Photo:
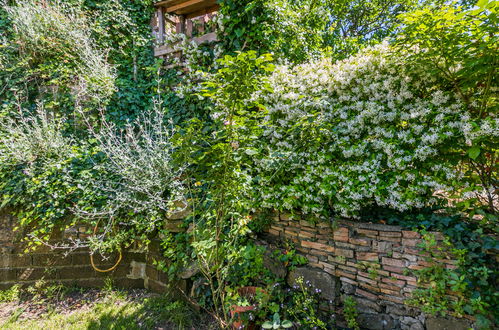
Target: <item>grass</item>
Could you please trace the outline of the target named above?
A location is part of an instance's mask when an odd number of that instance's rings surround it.
[[[57,302],[54,306],[47,308],[46,304],[52,304],[46,300],[36,301],[38,300],[18,301],[14,303],[0,303],[0,310],[8,305],[10,311],[8,317],[0,320],[0,329],[28,329],[32,330],[39,329],[47,330],[58,329],[180,329],[194,328],[199,329],[208,329],[213,328],[207,318],[201,316],[183,301],[175,301],[168,297],[146,293],[142,290],[139,294],[123,291],[106,289],[98,291],[98,295],[92,293],[86,296],[85,300],[77,300],[76,308],[62,308],[70,298],[59,297]],[[44,305],[44,312],[37,315],[30,314],[27,310],[40,303]],[[96,296],[95,301],[92,301],[92,296]]]

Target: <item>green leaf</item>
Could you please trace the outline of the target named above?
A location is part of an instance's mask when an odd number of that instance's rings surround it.
[[[480,147],[476,146],[474,146],[468,150],[468,156],[474,160],[480,155]]]
[[[273,323],[269,322],[271,321],[267,321],[262,324],[262,328],[267,329],[272,329],[273,327]]]
[[[288,320],[284,320],[281,325],[284,328],[290,328],[294,325],[293,324],[292,322]]]

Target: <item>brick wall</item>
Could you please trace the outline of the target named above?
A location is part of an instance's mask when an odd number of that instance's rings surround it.
[[[24,253],[26,247],[19,242],[18,236],[13,230],[17,220],[5,211],[0,214],[0,290],[8,288],[15,284],[32,285],[38,280],[43,279],[49,282],[53,282],[90,287],[98,287],[102,286],[106,278],[112,278],[115,286],[130,288],[148,288],[160,292],[167,290],[168,280],[164,274],[156,269],[154,265],[154,260],[161,258],[159,243],[155,240],[147,251],[132,248],[123,252],[123,259],[114,271],[103,273],[95,271],[91,265],[89,251],[85,249],[79,249],[68,254],[42,246],[32,252]],[[69,238],[85,238],[88,234],[87,228],[75,227],[63,232],[54,234],[51,243],[61,242]],[[100,269],[107,269],[113,266],[118,254],[114,254],[105,259],[98,256],[94,258],[96,266]]]
[[[417,287],[417,280],[412,271],[429,266],[423,251],[417,245],[422,242],[419,233],[403,229],[397,226],[353,222],[340,220],[335,223],[311,223],[302,219],[298,215],[281,214],[274,216],[274,221],[263,238],[272,245],[280,241],[289,240],[293,242],[297,251],[309,260],[307,267],[322,272],[328,273],[339,282],[341,293],[353,296],[357,300],[365,328],[375,329],[424,329],[425,317],[419,310],[407,306],[403,303]],[[435,261],[448,268],[454,268],[455,261],[447,255]],[[445,237],[440,233],[434,232],[436,239],[441,242]],[[470,324],[464,323],[463,327],[456,327],[465,329]]]

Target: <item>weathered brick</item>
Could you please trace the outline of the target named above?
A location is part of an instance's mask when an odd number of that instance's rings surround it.
[[[359,286],[372,292],[380,292],[380,288],[364,282],[358,282]]]
[[[354,256],[354,251],[352,250],[342,249],[336,248],[334,254],[335,252],[335,255],[343,256],[347,258],[353,258]]]
[[[331,246],[321,243],[308,241],[302,240],[301,243],[302,247],[304,247],[314,249],[321,250],[333,253],[335,252],[335,248]]]
[[[401,280],[408,281],[415,281],[417,280],[416,277],[412,276],[407,276],[395,273],[390,273],[391,276]]]
[[[402,304],[404,303],[404,299],[399,297],[389,296],[384,295],[379,297],[384,300],[385,300],[398,304]]]
[[[371,252],[356,252],[356,259],[363,261],[379,261],[379,257],[377,253]]]
[[[343,258],[340,256],[328,256],[328,261],[332,263],[339,264],[346,264],[346,260],[340,260]]]
[[[356,245],[365,246],[370,246],[371,244],[371,240],[366,238],[349,238],[349,243]]]
[[[333,237],[335,241],[348,242],[349,238],[349,229],[345,227],[341,227],[333,231]]]
[[[379,231],[379,235],[383,240],[386,237],[401,237],[402,235],[402,233],[400,232],[395,232],[383,231]]]
[[[392,284],[398,287],[402,287],[405,286],[406,282],[402,280],[386,278],[384,278],[383,277],[382,282],[390,284]]]
[[[377,281],[375,280],[373,280],[369,278],[357,275],[357,280],[359,281],[368,283],[374,286],[375,285],[377,285]]]
[[[389,276],[390,273],[387,271],[382,270],[378,269],[377,268],[377,273],[381,276]]]
[[[402,245],[405,246],[409,246],[414,247],[421,243],[421,240],[417,239],[407,239],[403,238],[402,241]]]
[[[357,248],[359,248],[359,246],[356,246],[356,245],[344,242],[335,242],[335,247],[350,249],[355,250]]]
[[[335,273],[337,277],[346,277],[354,280],[356,279],[356,275],[351,273],[346,272],[338,269],[336,269]]]
[[[325,272],[326,272],[332,275],[335,275],[336,267],[333,265],[320,261],[319,262],[320,266],[321,265]]]
[[[286,228],[284,232],[285,234],[285,235],[294,237],[298,237],[298,232],[295,231],[291,229]]]
[[[420,270],[425,268],[427,267],[415,264],[412,264],[407,267],[408,268],[412,270]]]
[[[354,273],[358,271],[356,268],[349,267],[341,264],[338,264],[337,267],[338,268]]]
[[[299,223],[300,226],[303,227],[310,228],[314,228],[316,227],[315,224],[308,221],[302,220],[300,220]]]
[[[398,267],[402,267],[400,268],[406,267],[406,261],[404,260],[397,259],[385,257],[383,257],[382,260],[382,264],[390,266]]]
[[[356,294],[367,298],[372,300],[376,301],[378,300],[378,296],[369,292],[366,291],[359,288],[356,288]]]
[[[387,271],[400,274],[403,274],[406,268],[396,267],[387,265],[383,265],[382,268]]]
[[[359,284],[356,281],[346,277],[340,277],[340,281],[345,282],[356,286]]]
[[[314,238],[315,238],[315,234],[305,231],[301,230],[303,231],[300,231],[298,235],[299,235],[299,237],[307,239]]]
[[[280,231],[275,230],[271,228],[268,230],[268,233],[275,236],[279,236],[280,235]]]
[[[383,288],[380,289],[380,290],[382,293],[394,296],[402,296],[401,292],[400,291],[396,291]]]
[[[378,231],[365,229],[356,229],[356,232],[357,234],[369,237],[376,238],[378,235]]]
[[[308,266],[318,268],[323,269],[324,266],[322,264],[314,262],[310,262],[309,261]]]
[[[385,241],[399,243],[403,240],[402,239],[401,237],[380,237],[379,239],[383,241]]]
[[[284,230],[284,228],[279,226],[273,225],[271,225],[270,228],[271,229],[278,232],[283,232]]]
[[[373,244],[373,249],[381,253],[386,253],[392,251],[393,251],[393,243],[391,242],[386,242],[374,241]]]
[[[420,238],[421,236],[418,232],[414,231],[402,231],[402,234],[404,238],[414,239],[415,238]]]
[[[306,254],[308,255],[305,255],[305,256],[309,261],[310,262],[318,262],[318,258],[316,256],[310,255]]]
[[[435,262],[431,261],[429,261],[419,260],[418,262],[418,266],[419,265],[427,267],[431,267],[435,265]]]

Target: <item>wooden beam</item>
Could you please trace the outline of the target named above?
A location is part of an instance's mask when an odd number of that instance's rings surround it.
[[[163,7],[168,5],[175,1],[176,0],[163,0],[165,1],[161,1],[154,3],[154,6],[157,7],[163,6]]]
[[[177,11],[187,7],[205,2],[205,0],[190,0],[168,7],[166,7],[166,11],[169,13]]]
[[[164,42],[165,28],[164,21],[165,23],[164,16],[163,7],[158,7],[157,10],[158,30],[158,35],[157,39],[158,43],[162,44]]]
[[[186,17],[188,19],[198,17],[207,14],[209,14],[218,10],[219,10],[220,6],[219,5],[215,5],[210,7],[191,13],[187,14]]]

